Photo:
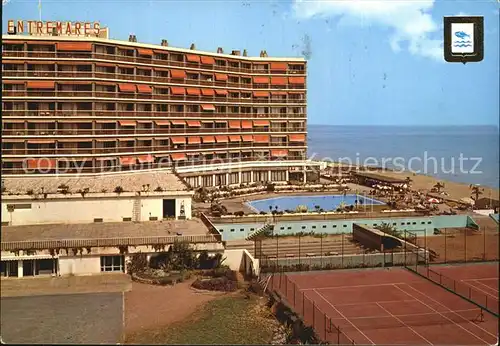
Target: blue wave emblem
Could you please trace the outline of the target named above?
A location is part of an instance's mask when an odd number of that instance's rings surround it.
[[[464,39],[467,37],[467,38],[471,38],[469,37],[471,36],[463,31],[457,31],[456,33],[455,31],[455,36],[463,40]]]
[[[472,47],[472,41],[468,40],[470,41],[461,40],[463,41],[458,40],[453,42],[453,47]]]

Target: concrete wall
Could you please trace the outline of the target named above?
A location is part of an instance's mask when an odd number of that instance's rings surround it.
[[[415,264],[417,260],[417,256],[402,252],[396,253],[385,253],[365,254],[337,256],[309,257],[301,258],[292,258],[270,259],[265,262],[268,267],[276,266],[276,260],[280,266],[307,265],[318,268],[324,267],[331,268],[355,268],[364,266],[369,267],[385,266],[390,264],[394,265]],[[423,259],[426,255],[422,249],[420,258]]]
[[[357,241],[363,245],[367,248],[382,251],[382,237],[381,235],[371,231],[370,229],[362,225],[354,224],[352,233],[353,235],[353,240]]]
[[[259,260],[255,259],[246,249],[233,249],[231,250],[225,250],[223,256],[225,259],[224,264],[229,266],[230,269],[238,271],[243,272],[248,275],[258,276],[260,271]]]
[[[101,272],[100,261],[100,256],[78,256],[74,257],[59,257],[59,273],[61,276],[66,275],[78,275],[93,274],[97,274]]]
[[[134,201],[140,200],[140,221],[149,221],[149,217],[157,217],[159,221],[162,219],[163,203],[163,199],[176,199],[176,216],[179,216],[181,203],[184,203],[185,215],[187,219],[191,218],[191,196],[117,196],[101,197],[97,198],[91,197],[80,197],[53,199],[49,199],[17,198],[13,199],[3,196],[2,205],[2,223],[7,222],[11,225],[47,224],[54,223],[86,223],[93,222],[95,218],[102,218],[104,222],[122,222],[124,218],[132,218],[134,221]],[[7,204],[20,205],[27,205],[32,207],[25,209],[15,209],[12,213],[7,210]]]
[[[423,236],[424,232],[428,235],[433,235],[434,228],[466,227],[470,223],[468,216],[464,215],[454,215],[448,216],[443,216],[419,217],[397,218],[356,219],[346,220],[294,221],[276,222],[275,227],[275,231],[279,234],[293,234],[301,232],[310,232],[336,234],[352,232],[352,226],[354,223],[363,224],[371,227],[385,223],[393,226],[400,231],[409,231],[415,233],[419,236]],[[223,240],[238,240],[246,238],[247,236],[263,226],[265,221],[258,223],[238,223],[216,224],[217,227],[221,232]]]

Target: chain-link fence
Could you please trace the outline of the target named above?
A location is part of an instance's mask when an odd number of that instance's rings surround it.
[[[354,341],[347,336],[340,328],[333,323],[331,318],[317,306],[315,302],[307,297],[304,291],[301,291],[288,277],[282,273],[276,273],[271,276],[268,286],[270,290],[278,292],[301,318],[305,325],[313,328],[317,335],[322,341],[330,344],[345,345],[355,345]]]

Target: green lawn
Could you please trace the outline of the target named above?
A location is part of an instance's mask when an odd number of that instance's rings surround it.
[[[127,343],[180,344],[268,344],[272,341],[273,331],[278,323],[269,313],[264,304],[265,300],[254,296],[248,299],[239,294],[219,298],[206,304],[200,311],[184,321],[175,323],[160,330],[146,331],[128,338]]]

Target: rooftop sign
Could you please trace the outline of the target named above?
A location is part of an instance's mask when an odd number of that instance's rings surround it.
[[[100,23],[96,22],[64,22],[56,21],[12,20],[8,20],[8,34],[25,34],[35,36],[57,35],[58,36],[99,36],[100,30]]]

